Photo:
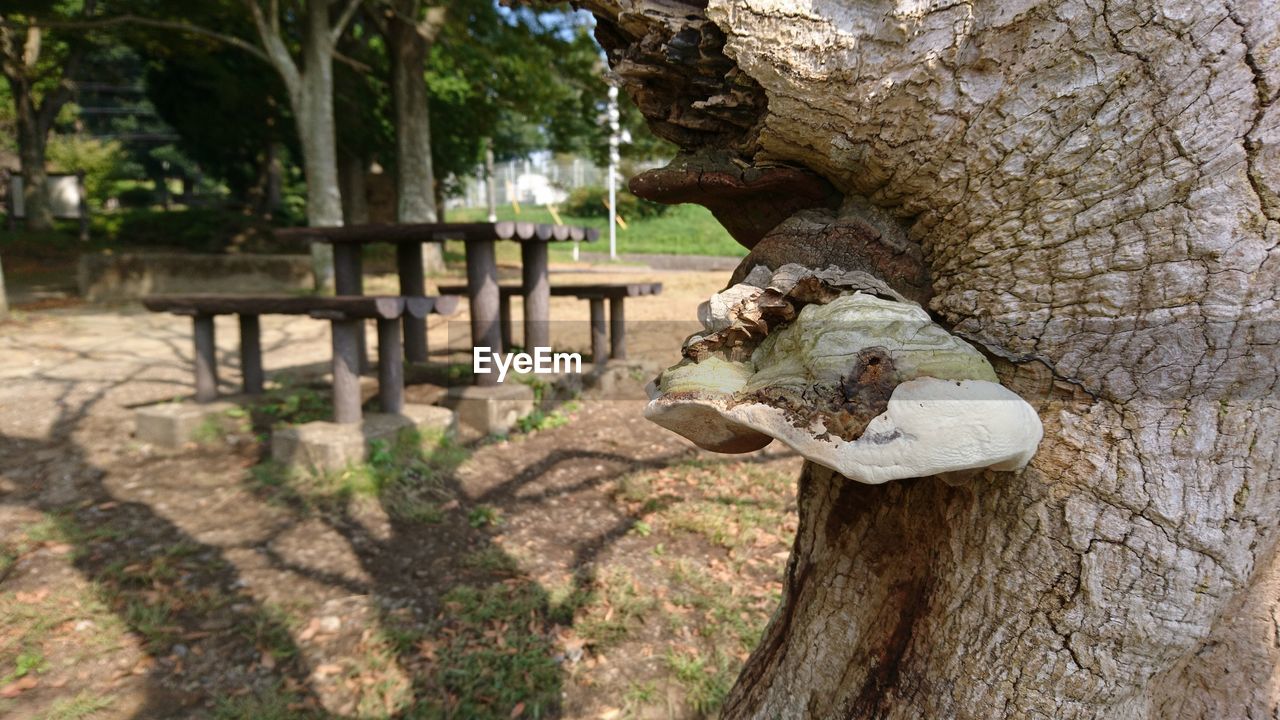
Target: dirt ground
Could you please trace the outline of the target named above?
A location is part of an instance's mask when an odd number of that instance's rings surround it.
[[[672,362],[700,299],[724,285],[725,273],[631,272],[615,266],[588,273],[559,272],[553,281],[662,280],[664,295],[628,302],[633,372],[622,372],[623,392],[563,399],[509,436],[385,449],[363,466],[319,478],[291,474],[265,459],[272,426],[324,415],[327,396],[314,381],[326,366],[329,339],[326,324],[308,319],[263,317],[265,364],[276,386],[260,404],[229,416],[178,452],[149,447],[132,437],[133,408],[190,394],[190,321],[129,307],[95,308],[68,302],[23,311],[0,326],[0,718],[687,718],[713,714],[778,601],[779,581],[795,526],[794,481],[801,461],[781,446],[738,457],[708,454],[641,418],[639,393],[647,367]],[[553,340],[559,349],[587,349],[586,302],[555,298]],[[429,336],[435,362],[466,345],[464,317],[433,320]],[[217,320],[225,391],[237,386],[234,319]],[[412,386],[409,399],[429,397],[432,388]]]

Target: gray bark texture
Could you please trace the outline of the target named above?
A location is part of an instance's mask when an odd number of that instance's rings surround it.
[[[799,486],[800,528],[787,568],[783,602],[728,699],[726,718],[1280,718],[1280,401],[1277,397],[1280,331],[1280,14],[1269,0],[1083,0],[956,3],[834,0],[586,0],[613,69],[656,131],[691,154],[632,184],[641,195],[750,206],[754,194],[784,195],[790,182],[799,200],[772,204],[730,230],[761,260],[777,264],[803,251],[841,263],[851,236],[879,238],[866,263],[883,267],[918,252],[927,275],[926,306],[939,322],[992,355],[1003,382],[1037,407],[1046,433],[1037,455],[1022,474],[988,472],[956,485],[931,477],[866,487],[807,464]]]
[[[302,55],[300,63],[295,61],[281,33],[277,4],[272,2],[266,14],[256,0],[247,0],[265,54],[284,82],[295,118],[302,154],[307,190],[307,208],[308,224],[314,227],[339,226],[343,225],[343,210],[339,183],[333,96],[333,54],[336,43],[361,0],[347,0],[335,22],[330,17],[331,0],[307,0],[300,21],[302,25]],[[318,288],[331,286],[333,277],[332,248],[325,244],[313,243],[310,250]]]
[[[393,4],[394,12],[387,23],[386,36],[392,61],[392,91],[396,118],[397,170],[397,219],[403,223],[429,223],[438,221],[435,197],[435,181],[432,162],[428,88],[425,77],[427,55],[429,50],[428,39],[437,29],[430,18],[418,23],[423,8],[420,0],[397,0]],[[442,247],[439,243],[425,243],[423,249],[424,272],[430,274],[444,270]]]

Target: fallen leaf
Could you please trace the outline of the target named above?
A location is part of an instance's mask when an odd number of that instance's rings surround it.
[[[34,688],[39,684],[39,680],[32,675],[28,675],[0,689],[0,698],[12,698],[16,697],[25,691]]]
[[[298,636],[298,640],[301,642],[306,642],[313,638],[318,632],[320,628],[320,623],[319,618],[312,618]]]
[[[43,588],[32,592],[17,592],[14,597],[18,602],[26,604],[32,604],[41,602],[48,596],[50,592],[48,588]]]
[[[521,715],[524,711],[525,707],[524,701],[517,703],[510,713],[509,717],[513,720]]]
[[[621,716],[622,710],[618,708],[608,707],[601,711],[599,716],[599,720],[615,720]]]

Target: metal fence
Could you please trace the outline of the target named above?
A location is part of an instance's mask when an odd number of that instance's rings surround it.
[[[494,184],[495,204],[500,206],[516,201],[525,204],[543,205],[563,202],[574,189],[585,187],[603,187],[607,181],[607,168],[598,166],[589,160],[577,157],[543,155],[495,163]],[[462,193],[448,199],[446,207],[487,207],[488,201],[484,170],[481,165],[466,181]],[[665,165],[664,160],[637,162],[631,169],[636,172]],[[628,177],[621,177],[619,186],[624,188]]]

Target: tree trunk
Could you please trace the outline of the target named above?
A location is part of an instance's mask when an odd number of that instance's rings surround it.
[[[344,223],[350,225],[360,225],[369,223],[369,211],[366,184],[366,165],[363,159],[356,155],[340,153],[339,174]]]
[[[425,76],[428,42],[408,20],[416,20],[420,12],[420,2],[416,0],[401,0],[396,4],[397,16],[389,21],[387,28],[388,49],[392,60],[392,87],[396,122],[397,166],[397,220],[403,223],[428,223],[439,221],[434,189],[435,183],[432,163],[428,89]],[[423,249],[424,271],[430,274],[442,272],[444,268],[442,251],[440,243],[425,243]]]
[[[303,62],[293,106],[302,152],[307,191],[307,207],[308,225],[315,227],[342,226],[343,219],[336,158],[336,132],[333,104],[332,44],[329,38],[330,29],[328,3],[321,0],[308,0],[306,7],[306,36],[303,43]],[[330,287],[333,281],[333,262],[331,245],[314,242],[311,247],[312,261],[318,287]]]
[[[1003,382],[1038,408],[1046,436],[1022,474],[987,472],[954,486],[935,476],[866,487],[807,463],[799,487],[800,528],[787,568],[782,604],[727,700],[726,718],[943,718],[947,717],[1158,718],[1277,717],[1280,713],[1280,568],[1276,545],[1280,511],[1280,415],[1275,288],[1280,285],[1280,18],[1261,0],[1183,4],[1162,0],[915,5],[815,0],[801,10],[758,0],[666,1],[586,1],[615,71],[656,132],[695,154],[633,184],[638,194],[752,208],[730,229],[780,262],[807,253],[806,263],[880,263],[898,253],[919,252],[932,283],[927,307],[940,323],[990,353]],[[850,257],[837,229],[842,216],[880,227],[881,245],[864,258]],[[826,233],[797,245],[780,222],[807,207],[808,217],[829,218]]]
[[[38,114],[32,106],[26,88],[20,94],[11,82],[15,92],[16,120],[19,157],[23,182],[23,201],[26,228],[32,230],[48,230],[52,228],[54,221],[48,189],[46,160],[47,130],[41,130]]]

